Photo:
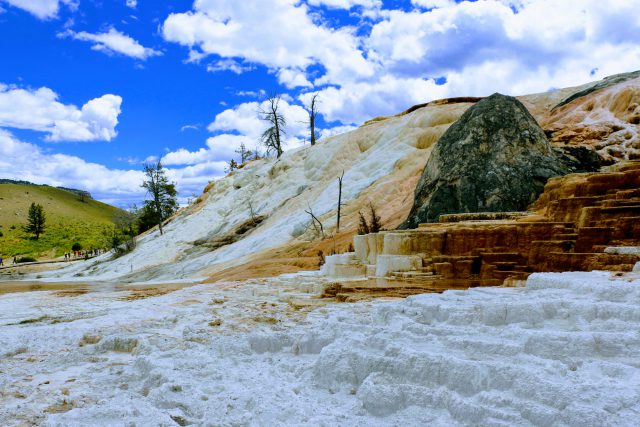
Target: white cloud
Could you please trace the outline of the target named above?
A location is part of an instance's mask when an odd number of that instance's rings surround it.
[[[445,87],[436,85],[434,81],[417,78],[398,78],[391,75],[384,75],[378,81],[347,84],[340,87],[329,87],[317,92],[322,103],[319,108],[325,119],[331,122],[336,121],[347,124],[356,123],[361,123],[373,117],[387,115],[402,111],[415,104],[423,102],[428,98],[440,98],[445,96]],[[306,105],[309,101],[310,94],[303,94],[300,98]]]
[[[67,30],[58,34],[59,37],[70,37],[76,40],[93,42],[92,49],[97,51],[101,51],[110,54],[116,53],[135,58],[144,61],[150,57],[162,55],[162,52],[142,46],[139,42],[127,35],[122,33],[114,28],[111,28],[106,32],[94,34],[86,32],[75,32],[71,30]]]
[[[24,180],[36,183],[82,189],[91,192],[96,199],[122,207],[126,207],[133,203],[139,204],[145,197],[145,190],[140,187],[144,178],[143,170],[112,169],[100,164],[88,162],[78,157],[64,154],[48,153],[34,144],[21,141],[6,130],[0,129],[0,178]],[[203,160],[194,165],[181,168],[166,168],[169,179],[177,183],[180,203],[185,203],[192,194],[201,194],[202,190],[211,179],[224,175],[224,170],[227,164],[225,161],[211,161]],[[133,164],[138,159],[122,159]]]
[[[255,69],[253,66],[244,64],[231,58],[217,61],[208,65],[207,67],[207,71],[212,72],[230,71],[236,74],[241,74],[248,71]]]
[[[600,51],[612,43],[617,44],[617,50],[626,54],[629,48],[637,47],[640,42],[640,21],[631,11],[640,6],[640,1],[611,1],[605,6],[598,0],[586,0],[578,2],[543,0],[521,2],[517,14],[506,1],[491,1],[465,2],[426,12],[392,12],[387,19],[375,25],[367,42],[368,47],[384,68],[397,75],[415,75],[427,73],[435,77],[481,65],[486,62],[493,62],[506,60],[520,62],[523,71],[556,66],[581,59],[585,66],[578,71],[590,70],[602,65],[596,61]]]
[[[172,14],[165,20],[162,31],[165,39],[189,46],[192,61],[214,54],[223,65],[227,61],[247,67],[253,64],[265,65],[277,78],[279,83],[289,89],[318,87],[325,103],[321,108],[329,120],[338,120],[346,124],[361,122],[373,116],[394,114],[414,104],[448,96],[487,95],[494,91],[515,94],[583,83],[609,74],[640,69],[640,22],[635,11],[640,9],[640,0],[587,0],[579,1],[533,0],[490,0],[457,2],[452,0],[412,0],[414,10],[382,9],[376,0],[251,0],[232,4],[223,0],[197,0],[189,12]],[[364,8],[361,17],[369,16],[354,27],[329,26],[324,10],[315,6],[349,9],[358,6]]]
[[[307,4],[314,6],[325,6],[330,8],[343,9],[350,9],[354,7],[359,6],[368,9],[378,8],[382,6],[382,0],[309,0]]]
[[[322,111],[329,120],[339,120],[344,123],[361,122],[368,117],[398,113],[413,104],[444,97],[469,95],[484,96],[496,91],[515,95],[545,91],[551,88],[576,85],[617,73],[640,69],[640,21],[634,11],[640,7],[640,0],[601,2],[597,0],[586,0],[579,2],[544,0],[491,0],[459,3],[436,0],[415,0],[414,4],[436,9],[409,11],[395,10],[384,13],[384,18],[375,24],[363,42],[370,62],[377,64],[375,77],[338,84],[320,91],[324,103]],[[433,84],[433,78],[445,78],[442,85]]]
[[[260,110],[266,108],[267,100],[261,103],[255,102],[242,103],[234,108],[228,109],[218,114],[212,123],[208,126],[208,130],[217,134],[207,139],[206,146],[192,152],[183,148],[167,153],[162,159],[163,163],[170,166],[189,165],[198,165],[203,163],[221,165],[220,170],[221,174],[229,159],[238,159],[237,151],[242,143],[249,150],[257,149],[264,153],[264,147],[260,146],[260,137],[266,127],[265,122],[261,120]],[[281,98],[279,107],[287,122],[283,148],[290,149],[301,146],[308,137],[307,113],[301,106],[292,104]]]
[[[126,6],[135,9],[137,6],[137,0],[126,0]]]
[[[446,7],[453,6],[456,4],[455,0],[410,0],[413,5],[429,9]]]
[[[237,97],[238,96],[247,97],[259,98],[257,97],[265,97],[266,95],[266,91],[262,89],[261,89],[257,91],[240,91],[236,92]]]
[[[225,0],[199,0],[194,3],[194,10],[184,13],[175,13],[168,16],[164,23],[162,31],[166,40],[179,43],[190,48],[190,58],[194,60],[206,55],[217,55],[224,58],[240,58],[249,62],[262,64],[274,70],[285,69],[303,70],[314,64],[321,64],[326,71],[325,81],[342,81],[372,75],[373,70],[359,49],[358,40],[349,28],[332,29],[319,23],[308,14],[308,5],[297,0],[248,0],[240,2],[229,2]]]
[[[208,125],[208,130],[212,132],[235,132],[248,137],[257,142],[267,126],[261,118],[260,110],[266,110],[267,104],[267,100],[261,103],[255,102],[243,103],[231,109],[228,109],[218,114],[212,123]],[[307,126],[307,113],[301,106],[293,104],[284,99],[281,99],[279,105],[280,110],[283,114],[286,121],[287,141],[296,144],[296,141],[305,137]]]
[[[4,127],[33,130],[47,133],[47,139],[51,141],[89,141],[100,140],[109,141],[117,135],[116,128],[122,100],[120,96],[109,94],[90,100],[80,108],[69,104],[64,104],[58,101],[58,95],[50,89],[45,87],[37,89],[25,89],[0,84],[0,127]]]
[[[0,178],[6,178],[27,180],[35,183],[83,189],[92,192],[94,196],[102,200],[117,201],[122,205],[139,200],[144,196],[144,190],[138,186],[142,183],[143,175],[141,171],[127,170],[114,170],[98,164],[87,162],[77,157],[61,154],[47,154],[34,144],[20,141],[7,131],[0,129]]]
[[[255,143],[255,140],[243,135],[222,134],[208,138],[206,143],[207,147],[192,152],[182,148],[171,152],[162,157],[162,162],[166,165],[191,165],[209,162],[226,162],[231,159],[238,157],[236,151],[242,143],[250,150]]]
[[[306,77],[304,71],[300,70],[292,69],[281,69],[278,73],[278,81],[282,84],[288,88],[305,87],[312,87],[313,85]]]
[[[38,18],[43,20],[56,18],[62,3],[66,5],[73,10],[77,7],[77,0],[3,0],[8,4],[26,11]]]

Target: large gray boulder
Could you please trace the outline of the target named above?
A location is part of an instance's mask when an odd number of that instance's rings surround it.
[[[569,170],[551,147],[542,129],[524,106],[516,98],[495,94],[480,101],[464,113],[462,117],[447,130],[437,143],[426,165],[415,192],[414,205],[409,216],[399,228],[416,228],[420,223],[435,222],[441,214],[476,212],[504,212],[525,210],[538,197],[550,177],[566,174]]]

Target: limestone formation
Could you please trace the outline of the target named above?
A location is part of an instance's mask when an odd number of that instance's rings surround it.
[[[566,174],[569,170],[560,160],[547,140],[543,131],[528,111],[516,98],[495,94],[482,100],[466,111],[460,119],[449,128],[437,143],[427,163],[416,189],[414,205],[408,218],[400,228],[416,228],[420,223],[435,222],[443,214],[474,212],[501,212],[525,210],[539,195],[550,177]]]
[[[446,289],[479,286],[495,286],[525,279],[533,272],[587,271],[594,270],[625,271],[640,271],[640,224],[640,161],[627,161],[597,173],[572,174],[550,179],[543,193],[532,207],[535,213],[499,213],[443,215],[438,223],[423,224],[415,230],[397,230],[355,237],[354,242],[355,253],[327,257],[327,264],[333,264],[333,271],[343,273],[334,277],[348,277],[347,271],[366,280],[337,283],[328,295],[343,300],[354,300],[363,295],[384,296],[403,296],[425,292],[437,292]]]

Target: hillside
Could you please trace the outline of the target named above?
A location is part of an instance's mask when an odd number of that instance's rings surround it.
[[[288,151],[279,159],[265,159],[253,162],[209,186],[196,204],[179,212],[166,227],[163,237],[155,231],[142,237],[135,252],[114,261],[98,260],[87,274],[103,279],[139,280],[207,277],[211,280],[268,276],[308,269],[317,269],[320,258],[318,250],[326,254],[346,251],[357,228],[359,211],[374,203],[386,229],[395,228],[406,219],[414,200],[414,190],[434,145],[451,124],[457,121],[476,100],[469,97],[420,105],[395,116],[375,119],[351,132],[324,139],[315,146]],[[549,92],[517,97],[540,125],[556,148],[571,151],[575,146],[597,151],[607,164],[639,156],[640,78],[635,72],[617,78]],[[336,234],[337,178],[344,172],[341,231]],[[310,208],[323,223],[326,238],[317,235],[307,212]],[[251,221],[250,204],[262,221],[253,229],[247,226]],[[73,269],[52,274],[69,276],[81,272]]]
[[[86,248],[105,246],[103,231],[109,227],[113,217],[120,209],[86,197],[83,202],[77,193],[47,186],[8,184],[0,184],[0,230],[3,235],[0,239],[0,254],[4,257],[25,254],[47,257],[59,256],[69,249],[74,242],[78,242]],[[21,230],[26,221],[28,208],[32,202],[41,204],[45,209],[47,230],[36,242]]]

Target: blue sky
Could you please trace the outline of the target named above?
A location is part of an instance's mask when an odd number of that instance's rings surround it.
[[[489,0],[463,3],[447,0],[248,0],[242,2],[223,0],[171,1],[129,0],[0,0],[0,177],[87,189],[98,199],[123,206],[142,200],[144,193],[139,187],[142,161],[160,155],[179,188],[182,201],[199,192],[209,180],[224,175],[224,166],[241,142],[253,149],[263,128],[257,114],[266,92],[283,93],[283,110],[289,120],[287,148],[301,147],[307,139],[304,106],[313,92],[320,94],[320,129],[324,136],[351,129],[370,117],[396,113],[418,103],[449,96],[486,95],[496,91],[511,94],[522,94],[579,84],[611,74],[640,69],[640,0],[611,1]]]

